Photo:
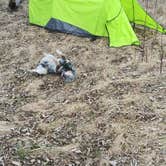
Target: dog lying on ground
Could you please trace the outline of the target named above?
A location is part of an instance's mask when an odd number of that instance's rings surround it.
[[[44,56],[40,61],[35,69],[29,71],[32,73],[35,73],[41,75],[52,74],[56,74],[60,75],[64,82],[71,82],[75,80],[76,76],[76,71],[72,63],[67,59],[63,56],[60,58],[58,58],[50,54],[44,54]]]

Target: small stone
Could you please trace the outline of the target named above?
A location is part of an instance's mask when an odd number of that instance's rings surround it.
[[[154,98],[152,96],[148,98],[150,99],[150,101],[154,102]]]
[[[16,161],[12,161],[12,164],[15,166],[21,166],[21,163]]]
[[[33,159],[32,158],[31,163],[34,163],[35,161],[35,159]]]
[[[113,80],[115,80],[117,78],[113,76],[112,79]]]
[[[115,161],[110,161],[111,166],[116,166],[117,165],[117,161],[113,160]]]

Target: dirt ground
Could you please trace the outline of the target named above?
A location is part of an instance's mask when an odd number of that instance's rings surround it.
[[[165,56],[166,50],[166,36],[162,36],[158,33],[152,31],[146,30],[146,41],[142,43],[145,47],[145,54],[141,48],[132,46],[117,48],[109,48],[107,39],[103,37],[92,42],[88,39],[60,33],[51,33],[44,29],[36,26],[29,25],[28,21],[27,4],[25,0],[17,12],[8,12],[6,8],[7,0],[0,0],[0,165],[11,166],[29,165],[42,166],[46,165],[63,166],[166,166],[166,121],[166,74],[165,57],[163,62],[163,73],[160,75],[160,70],[161,40]],[[35,67],[37,63],[43,56],[43,52],[55,54],[57,48],[65,53],[73,62],[77,70],[77,79],[73,83],[65,84],[59,77],[52,75],[42,76],[36,76],[32,75],[26,71]],[[166,4],[166,0],[158,0],[157,7],[154,6],[155,0],[149,1],[148,10],[159,22],[166,26],[166,12],[165,8]],[[143,34],[143,30],[135,29],[141,41],[144,41]]]

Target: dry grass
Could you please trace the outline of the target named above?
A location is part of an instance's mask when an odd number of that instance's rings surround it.
[[[146,49],[148,57],[148,61],[142,61],[142,50],[137,47],[107,48],[107,39],[102,38],[92,42],[89,39],[76,37],[71,35],[56,33],[53,34],[41,28],[29,25],[27,17],[27,4],[25,0],[18,12],[10,13],[6,11],[6,7],[4,3],[0,3],[0,93],[0,165],[30,165],[83,166],[107,166],[111,165],[115,166],[128,165],[134,166],[138,165],[147,166],[157,165],[164,166],[166,163],[165,159],[166,139],[165,135],[166,99],[166,84],[165,65],[163,68],[163,73],[159,75],[160,59],[160,43],[161,35],[150,31],[146,31]],[[67,54],[68,58],[71,58],[77,68],[78,76],[76,81],[70,84],[64,84],[58,77],[54,76],[37,77],[29,74],[24,70],[33,68],[43,55],[43,51],[54,54],[57,48]],[[166,0],[159,0],[155,16],[160,21],[166,26],[165,11]],[[153,14],[155,0],[151,0],[149,7],[149,11]],[[166,37],[163,35],[163,42],[164,52],[166,49]],[[142,31],[137,30],[137,35],[142,39]]]

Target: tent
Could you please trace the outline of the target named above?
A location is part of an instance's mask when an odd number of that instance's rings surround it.
[[[140,42],[137,37],[130,23],[141,25],[149,28],[154,29],[166,35],[166,30],[160,25],[151,17],[147,13],[141,6],[137,0],[29,0],[29,19],[30,23],[38,25],[46,28],[52,30],[68,33],[74,34],[74,35],[90,37],[95,36],[103,36],[109,38],[109,46],[118,47],[128,45],[140,45]]]

